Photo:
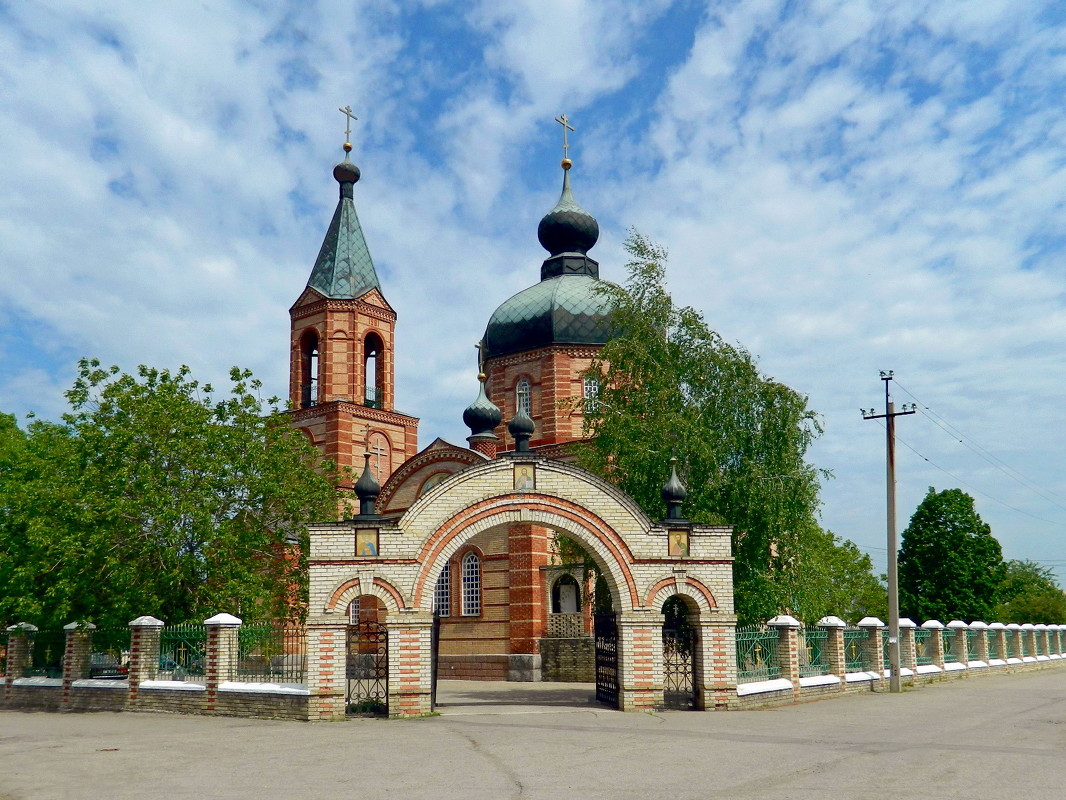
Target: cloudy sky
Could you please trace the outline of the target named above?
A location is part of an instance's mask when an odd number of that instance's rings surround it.
[[[884,404],[879,369],[896,371],[896,402],[919,402],[921,413],[899,420],[899,513],[901,530],[929,485],[969,491],[1009,557],[1038,559],[1066,575],[1066,425],[1062,423],[1066,362],[1066,112],[1066,5],[1014,0],[672,2],[665,0],[466,0],[230,1],[0,0],[0,410],[55,418],[81,355],[123,366],[189,364],[199,378],[222,383],[229,365],[248,366],[274,395],[286,393],[288,308],[303,288],[337,198],[330,167],[342,156],[344,104],[356,110],[353,159],[363,169],[355,200],[387,297],[399,313],[398,406],[422,418],[421,444],[439,435],[462,444],[461,411],[476,393],[474,345],[496,305],[540,276],[536,224],[559,196],[561,137],[553,118],[565,111],[577,130],[571,137],[575,195],[602,225],[596,256],[604,278],[624,279],[622,242],[630,226],[670,248],[670,287],[678,301],[700,308],[713,328],[759,355],[764,372],[808,394],[826,429],[811,458],[836,476],[824,489],[823,523],[884,562],[884,432],[858,409]]]

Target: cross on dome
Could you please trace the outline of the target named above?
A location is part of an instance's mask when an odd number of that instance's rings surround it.
[[[342,108],[338,108],[339,111],[346,116],[346,121],[345,142],[343,146],[345,152],[350,152],[352,148],[350,141],[351,122],[359,119],[354,114],[350,105],[348,105]]]
[[[564,158],[562,163],[563,169],[569,169],[572,163],[568,156],[568,131],[573,132],[575,129],[570,125],[566,114],[565,113],[554,119],[562,126],[563,138],[563,142]]]

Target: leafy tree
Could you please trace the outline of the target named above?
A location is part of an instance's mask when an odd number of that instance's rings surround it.
[[[187,366],[175,372],[139,367],[136,377],[83,359],[75,385],[66,393],[71,409],[59,423],[33,421],[25,435],[13,433],[11,418],[0,418],[0,507],[8,511],[0,522],[0,619],[54,626],[82,618],[106,625],[123,625],[136,616],[147,613],[175,623],[229,610],[253,619],[283,615],[295,586],[301,586],[302,563],[290,543],[301,538],[307,522],[337,516],[336,477],[316,463],[318,454],[278,411],[276,399],[264,402],[257,396],[260,385],[248,372],[233,368],[229,396],[216,398],[211,387],[191,379]],[[19,459],[4,460],[4,450],[18,449]]]
[[[870,557],[861,551],[853,542],[842,539],[831,532],[818,529],[809,529],[799,538],[797,558],[789,574],[792,583],[791,594],[791,613],[807,624],[813,624],[823,617],[832,614],[854,623],[866,616],[887,617],[887,593],[885,585],[876,577]]]
[[[931,486],[903,534],[898,561],[899,589],[901,614],[917,621],[958,619],[969,621],[990,619],[1004,571],[1001,548],[988,526],[975,511],[973,498],[959,489],[950,489],[938,492]]]
[[[1007,623],[1037,623],[1060,624],[1066,623],[1066,595],[1060,587],[1051,569],[1029,560],[1011,560],[1004,563],[1004,577],[997,590],[996,597],[997,602],[992,614],[996,621]]]
[[[726,343],[692,307],[676,307],[665,287],[666,250],[632,230],[626,242],[629,278],[624,288],[608,284],[602,290],[614,300],[614,333],[588,371],[601,380],[597,401],[585,408],[586,444],[579,449],[579,463],[624,488],[652,517],[664,514],[660,493],[672,455],[679,458],[679,474],[688,486],[685,514],[698,522],[732,524],[737,613],[742,623],[763,621],[790,605],[788,571],[797,554],[801,537],[817,529],[819,474],[806,460],[807,449],[820,430],[816,414],[807,408],[806,397],[759,373],[755,358],[743,348]]]

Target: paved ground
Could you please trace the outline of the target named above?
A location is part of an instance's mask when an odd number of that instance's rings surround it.
[[[541,686],[560,706],[529,709],[485,685],[454,684],[442,694],[444,715],[417,721],[364,720],[317,724],[145,714],[60,714],[0,712],[0,797],[18,800],[160,798],[493,798],[732,798],[1030,798],[1062,798],[1066,792],[1066,668],[1025,674],[972,678],[893,695],[868,693],[763,712],[624,714],[589,707],[584,687],[577,694],[551,685]]]

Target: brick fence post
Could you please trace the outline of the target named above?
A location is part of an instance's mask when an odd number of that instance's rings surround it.
[[[701,617],[699,624],[699,637],[696,645],[702,651],[701,669],[697,681],[697,708],[703,710],[726,709],[737,706],[737,688],[736,617],[716,617],[712,614],[711,618]]]
[[[915,646],[915,634],[916,624],[910,618],[900,618],[899,623],[899,635],[900,661],[901,669],[908,669],[914,674],[917,670],[917,658]]]
[[[243,620],[226,613],[220,613],[204,621],[207,633],[205,675],[206,690],[205,697],[205,711],[212,712],[216,709],[219,685],[235,677],[238,654],[238,632]]]
[[[882,632],[886,627],[885,623],[876,617],[866,617],[857,622],[857,627],[866,631],[867,635],[865,644],[866,652],[866,658],[870,666],[870,671],[876,675],[875,681],[878,686],[884,678],[883,640]],[[872,682],[872,688],[877,688]]]
[[[1020,635],[1024,645],[1024,655],[1035,661],[1036,657],[1035,626],[1031,623],[1025,623],[1021,625]]]
[[[12,684],[15,679],[23,677],[25,671],[32,665],[34,641],[34,636],[38,630],[37,626],[24,622],[7,627],[7,651],[6,660],[4,698],[5,702],[9,700],[12,689]]]
[[[930,631],[927,647],[931,644],[932,650],[931,659],[933,665],[937,667],[942,671],[944,667],[943,631],[944,627],[942,623],[936,620],[928,620],[921,625],[922,628]]]
[[[976,644],[974,659],[987,665],[989,658],[988,625],[982,621],[972,621],[969,626],[969,630],[976,632],[975,640]]]
[[[660,659],[658,674],[662,675],[661,647],[663,615],[644,612],[623,612],[618,615],[618,650],[619,708],[623,711],[652,711],[662,708],[663,702],[661,678],[657,688],[655,684],[656,667],[655,660],[656,654],[655,639],[658,638]]]
[[[1034,626],[1034,634],[1037,642],[1037,646],[1036,650],[1037,654],[1042,654],[1046,657],[1050,654],[1047,628],[1047,624],[1039,623]]]
[[[64,627],[65,635],[65,648],[62,662],[63,670],[62,683],[61,710],[66,710],[70,705],[74,681],[89,677],[90,671],[90,655],[92,648],[92,635],[96,627],[93,623],[83,621],[70,623]]]
[[[309,693],[307,712],[309,720],[343,720],[345,716],[345,703],[347,683],[347,618],[341,614],[309,616],[306,627],[307,665],[306,679]]]
[[[1064,652],[1064,630],[1066,630],[1066,625],[1059,624],[1054,626],[1053,625],[1054,633],[1055,653],[1062,655]]]
[[[800,673],[798,643],[798,631],[800,627],[799,621],[788,615],[778,615],[767,622],[767,626],[776,630],[778,635],[777,652],[778,662],[781,672],[781,677],[789,680],[792,684],[792,692],[795,699],[799,698],[801,690],[800,683]]]
[[[844,645],[844,637],[843,633],[846,627],[846,622],[837,616],[826,616],[818,621],[817,626],[827,631],[826,648],[825,656],[829,673],[836,676],[840,679],[839,687],[841,691],[845,690],[846,659]]]
[[[430,613],[414,610],[404,610],[398,613],[389,615],[386,621],[389,642],[388,691],[389,715],[393,717],[415,717],[432,713],[432,637],[433,617]]]
[[[944,636],[952,636],[955,662],[965,664],[968,662],[968,640],[967,635],[968,627],[966,623],[960,620],[952,620],[945,627]]]
[[[989,624],[986,634],[986,644],[988,652],[988,660],[991,666],[991,661],[996,660],[1006,661],[1006,651],[1005,634],[1006,626],[1002,623],[998,622],[994,622]]]
[[[130,621],[131,642],[128,678],[128,701],[131,708],[136,707],[141,682],[155,679],[158,669],[161,640],[161,632],[164,622],[151,616],[142,616]]]
[[[1006,625],[1006,631],[1007,641],[1012,643],[1013,657],[1020,662],[1024,654],[1024,643],[1022,637],[1021,625],[1017,623],[1011,623]]]

